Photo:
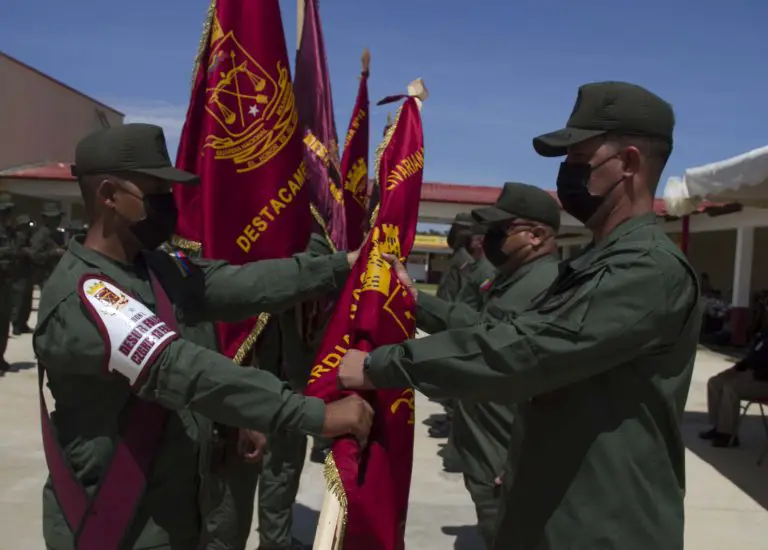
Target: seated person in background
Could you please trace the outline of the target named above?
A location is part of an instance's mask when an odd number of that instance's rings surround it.
[[[700,434],[701,439],[711,440],[714,447],[739,446],[737,430],[740,411],[740,402],[744,400],[768,398],[768,332],[758,336],[746,356],[730,368],[708,379],[708,413],[713,428]]]
[[[722,298],[720,291],[712,291],[706,295],[702,290],[702,301],[705,307],[704,312],[704,317],[702,325],[702,335],[709,335],[717,333],[724,330],[728,312],[730,308],[728,304]]]

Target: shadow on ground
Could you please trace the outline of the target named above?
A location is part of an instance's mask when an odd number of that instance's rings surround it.
[[[314,540],[319,519],[319,512],[300,503],[295,503],[293,509],[293,533],[295,537],[304,543],[311,545]]]
[[[740,430],[740,448],[716,448],[711,446],[710,442],[699,439],[698,433],[711,427],[706,412],[685,412],[682,431],[685,444],[688,449],[710,465],[768,511],[768,456],[760,467],[755,463],[767,442],[757,407],[753,406],[748,415],[744,420]]]
[[[472,525],[465,525],[463,526],[446,526],[441,529],[444,534],[456,537],[453,546],[454,550],[483,550],[484,546],[482,541],[477,532],[476,526]]]
[[[32,369],[36,367],[36,363],[30,362],[17,362],[10,365],[10,372],[19,372],[28,370]]]
[[[700,342],[698,348],[709,351],[723,356],[728,360],[735,362],[741,359],[746,355],[748,348],[746,347],[740,347],[729,345],[720,345],[710,342]]]
[[[433,414],[423,420],[422,423],[426,426],[433,427],[442,423],[446,422],[446,415],[441,413],[436,413],[438,414]]]

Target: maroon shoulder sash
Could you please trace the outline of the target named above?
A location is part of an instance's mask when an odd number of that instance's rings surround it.
[[[144,494],[148,476],[163,434],[169,411],[157,404],[130,396],[127,405],[129,411],[111,460],[94,496],[90,498],[68,463],[56,436],[43,395],[45,368],[41,363],[38,369],[40,407],[43,447],[55,495],[68,525],[74,536],[77,550],[117,550],[134,518],[135,512]],[[177,329],[174,311],[169,298],[154,274],[150,271],[152,286],[156,302],[157,315],[172,331]]]

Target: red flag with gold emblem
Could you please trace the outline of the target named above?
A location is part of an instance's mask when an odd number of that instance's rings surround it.
[[[369,74],[370,58],[370,53],[365,49],[362,60],[363,67],[360,79],[358,94],[346,137],[341,164],[341,170],[343,186],[343,200],[344,206],[348,249],[355,250],[362,244],[363,237],[369,228],[368,195],[369,112],[368,88],[367,83]]]
[[[177,166],[200,175],[202,184],[196,189],[177,185],[175,192],[181,216],[176,231],[181,240],[202,244],[202,257],[225,260],[237,265],[261,259],[286,257],[304,250],[309,238],[311,220],[308,195],[304,187],[306,178],[295,103],[279,4],[278,0],[212,0],[198,60],[190,103],[180,143]],[[219,325],[219,339],[221,352],[240,362],[254,339],[257,319],[242,323]]]
[[[313,214],[336,250],[347,250],[344,207],[339,158],[339,151],[328,66],[317,0],[303,0],[304,14],[299,48],[296,59],[296,72],[294,88],[299,116],[300,133],[304,143],[304,157],[307,168],[307,183]]]
[[[400,109],[394,125],[387,133],[377,164],[382,197],[378,216],[337,304],[311,374],[306,394],[333,401],[349,393],[338,390],[335,369],[349,347],[366,350],[412,338],[415,331],[415,305],[409,293],[403,288],[390,264],[383,258],[383,254],[393,254],[405,261],[410,252],[415,238],[424,162],[423,132],[420,114],[420,99],[409,97]],[[374,423],[367,448],[362,451],[355,439],[343,438],[335,440],[327,466],[327,480],[333,492],[343,491],[346,508],[344,512],[342,549],[351,550],[373,548],[384,550],[403,550],[404,536],[411,476],[414,426],[414,390],[404,388],[362,393],[375,409]],[[410,95],[427,96],[418,80]]]

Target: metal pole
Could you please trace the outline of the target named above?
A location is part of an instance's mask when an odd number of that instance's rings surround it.
[[[690,215],[685,215],[682,219],[682,228],[681,245],[681,249],[684,255],[688,256],[689,241],[690,231]]]
[[[304,17],[305,11],[305,0],[297,0],[297,35],[296,50],[298,51],[300,47],[303,30]]]

